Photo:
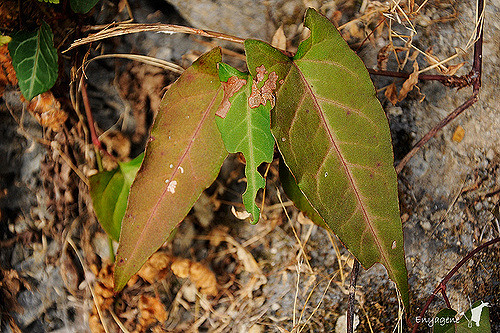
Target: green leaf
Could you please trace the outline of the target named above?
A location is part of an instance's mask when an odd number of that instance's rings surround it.
[[[282,157],[280,155],[279,168],[279,177],[284,191],[288,198],[292,200],[295,206],[317,225],[326,229],[330,230],[330,229],[323,219],[307,199],[298,186],[293,176],[288,168],[285,164]]]
[[[479,301],[473,304],[458,321],[455,318],[457,312],[452,309],[444,309],[439,312],[431,323],[427,323],[428,326],[433,325],[433,333],[491,333],[491,329],[489,313],[489,304]]]
[[[221,48],[216,48],[202,56],[186,70],[165,94],[151,132],[150,140],[146,148],[144,161],[132,185],[129,197],[127,210],[123,219],[117,258],[115,265],[115,290],[121,290],[133,274],[137,272],[144,263],[167,239],[172,230],[182,221],[201,194],[215,179],[227,153],[215,122],[215,113],[222,100],[222,89],[218,74],[217,63],[221,61]]]
[[[455,310],[447,308],[440,310],[439,312],[431,322],[422,321],[425,325],[433,327],[433,333],[450,333],[455,332],[455,325],[456,321],[455,317],[457,313]],[[421,321],[421,318],[418,318],[419,322]]]
[[[270,110],[272,106],[270,102],[256,106],[249,102],[249,96],[267,82],[269,74],[263,72],[260,83],[247,73],[243,73],[223,63],[219,63],[219,75],[224,91],[224,98],[217,113],[221,117],[217,117],[216,121],[227,151],[231,153],[242,152],[246,161],[245,172],[247,180],[247,188],[242,197],[246,210],[252,214],[254,222],[258,222],[260,214],[259,209],[255,203],[256,192],[265,186],[265,180],[256,169],[263,162],[272,163],[274,148],[274,139],[270,130]]]
[[[37,0],[40,2],[46,2],[54,4],[59,4],[59,0]]]
[[[7,36],[0,33],[0,46],[2,46],[2,45],[10,43],[10,41],[13,39],[9,36]]]
[[[90,177],[90,193],[96,215],[99,222],[108,235],[114,240],[118,241],[119,239],[121,224],[127,205],[127,201],[132,183],[140,167],[144,157],[143,153],[134,159],[128,162],[120,163],[116,170],[100,172]]]
[[[87,13],[96,5],[99,0],[70,0],[70,5],[73,12],[78,13],[86,14]]]
[[[407,274],[404,257],[402,228],[399,214],[396,172],[393,167],[393,157],[390,133],[386,116],[375,94],[375,90],[363,62],[348,46],[330,21],[312,9],[308,9],[305,19],[305,26],[311,30],[311,36],[299,45],[297,54],[291,59],[262,41],[249,40],[245,41],[248,69],[255,76],[256,68],[263,65],[270,72],[275,71],[278,76],[278,84],[276,94],[276,105],[271,114],[271,129],[283,157],[301,191],[324,220],[366,269],[378,261],[385,266],[391,279],[396,282],[407,308],[409,304]]]
[[[21,31],[16,33],[12,36],[12,40],[8,45],[9,52],[11,56],[13,65],[22,94],[29,101],[34,97],[52,88],[57,79],[58,73],[58,62],[57,51],[53,45],[53,34],[48,24],[43,21],[41,26],[37,31],[31,32]]]

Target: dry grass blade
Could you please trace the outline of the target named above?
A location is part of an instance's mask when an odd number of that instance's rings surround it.
[[[102,326],[106,333],[110,333],[104,320],[104,318],[101,309],[98,303],[97,304],[96,296],[95,292],[91,285],[90,281],[88,281],[87,276],[88,269],[84,263],[84,261],[77,248],[70,236],[68,236],[66,240],[70,245],[73,249],[77,257],[80,262],[84,271],[84,277],[91,292],[93,301],[96,307]]]
[[[88,60],[85,64],[85,66],[94,60],[112,58],[119,58],[131,60],[158,67],[180,74],[184,71],[184,68],[174,63],[170,62],[160,59],[148,56],[135,54],[106,54],[104,55],[100,55]]]
[[[107,28],[83,38],[74,41],[68,49],[63,52],[65,52],[82,45],[101,40],[113,37],[140,32],[154,32],[170,34],[179,33],[191,34],[206,37],[220,39],[240,44],[244,44],[244,39],[238,37],[211,31],[192,28],[184,26],[157,23],[153,24],[123,23]]]
[[[126,328],[123,323],[122,323],[118,317],[110,307],[109,311],[112,317],[118,326],[119,326],[123,333],[130,333]]]
[[[306,255],[304,247],[293,225],[286,209],[283,203],[279,189],[277,189],[277,194],[279,201],[283,208],[283,210],[291,227],[295,237],[299,245],[302,254],[309,269],[309,273],[314,273],[312,268]]]
[[[319,308],[322,303],[331,284],[334,278],[336,277],[337,273],[336,273],[332,275],[332,276],[329,280],[327,285],[317,305],[302,326],[298,332],[299,333],[305,328],[307,324],[312,318]],[[301,312],[301,316],[302,318],[302,314]],[[311,293],[313,292],[312,290]]]

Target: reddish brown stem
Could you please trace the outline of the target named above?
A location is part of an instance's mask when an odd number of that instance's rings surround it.
[[[93,118],[87,93],[86,86],[82,77],[80,83],[80,87],[84,106],[91,135],[92,142],[94,145],[96,147],[105,154],[109,156],[114,159],[114,157],[105,149],[103,147],[97,135]]]
[[[461,267],[470,259],[477,253],[486,248],[496,243],[500,242],[500,236],[483,244],[479,246],[469,253],[458,263],[453,268],[445,277],[439,284],[428,299],[421,312],[420,313],[420,318],[423,318],[427,310],[437,294],[441,293],[444,295],[446,289],[446,285],[448,282]],[[413,326],[412,333],[416,333],[419,326],[419,321]],[[449,305],[449,301],[447,301],[447,307],[452,307]],[[445,301],[448,299],[446,297]]]
[[[476,33],[477,39],[474,45],[474,59],[471,71],[469,72],[467,81],[471,82],[473,89],[472,96],[464,103],[442,120],[435,126],[421,139],[417,143],[403,159],[399,163],[396,168],[397,173],[400,173],[409,160],[419,151],[421,147],[427,143],[432,138],[444,127],[464,111],[474,104],[479,99],[479,92],[481,85],[482,59],[483,31],[484,15],[483,17],[484,4],[484,0],[480,0],[478,3],[477,13],[478,12],[480,22],[479,22]]]
[[[419,80],[428,81],[438,81],[444,85],[448,87],[455,88],[459,89],[471,85],[470,73],[464,76],[448,75],[420,74],[418,77]],[[410,75],[409,73],[380,70],[378,70],[367,68],[368,72],[373,75],[379,75],[391,77],[402,78],[408,79]]]
[[[408,162],[420,149],[424,145],[440,131],[444,127],[450,122],[457,117],[464,111],[474,104],[478,99],[478,95],[476,94],[464,103],[443,119],[436,125],[425,135],[420,139],[417,143],[404,157],[399,163],[396,168],[396,172],[400,173],[404,167]]]
[[[446,294],[446,286],[443,286],[442,290],[441,288],[441,293],[446,304],[448,308],[451,308],[451,304]]]
[[[358,47],[355,52],[358,53],[361,48],[364,44],[374,33],[379,27],[381,25],[386,21],[386,17],[383,17],[380,21],[370,33],[369,33]]]

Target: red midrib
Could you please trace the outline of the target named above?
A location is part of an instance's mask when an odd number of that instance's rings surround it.
[[[357,200],[363,214],[365,220],[374,238],[376,244],[383,259],[386,264],[386,267],[392,274],[393,272],[392,268],[389,264],[388,258],[386,256],[383,248],[376,236],[377,234],[374,229],[371,223],[367,212],[364,207],[362,203],[361,197],[353,177],[341,152],[335,141],[332,133],[325,118],[324,113],[321,108],[316,98],[316,97],[299,67],[297,65],[293,60],[292,63],[297,70],[300,75],[303,82],[307,88],[313,99],[314,104],[317,108],[324,126],[327,131],[329,138],[339,157],[343,167],[348,177],[350,183],[352,187]]]
[[[153,208],[150,215],[147,220],[146,223],[142,229],[137,241],[138,244],[143,240],[145,231],[147,230],[152,220],[159,208],[160,204],[164,198],[167,192],[168,187],[171,182],[174,178],[180,166],[189,152],[192,146],[202,127],[208,117],[213,106],[222,87],[219,87],[207,108],[202,118],[198,124],[195,131],[192,136],[190,141],[179,160],[173,173],[169,181],[165,185],[164,189]],[[135,254],[138,247],[134,247],[128,258],[132,258]]]

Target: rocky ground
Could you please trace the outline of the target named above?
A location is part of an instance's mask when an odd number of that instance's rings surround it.
[[[0,190],[1,221],[0,226],[0,285],[2,309],[1,332],[120,332],[148,332],[342,332],[340,326],[347,307],[348,278],[354,260],[335,238],[316,226],[295,209],[281,192],[275,163],[271,166],[267,184],[265,218],[255,226],[239,220],[230,211],[231,206],[241,206],[243,167],[236,155],[228,158],[216,182],[202,196],[180,228],[172,244],[166,245],[149,265],[151,271],[132,281],[122,294],[113,297],[110,288],[110,259],[107,238],[94,217],[85,180],[95,169],[95,155],[89,142],[86,123],[80,120],[71,103],[68,85],[57,84],[53,90],[70,116],[64,131],[55,133],[42,128],[30,114],[24,112],[15,86],[7,89],[0,101]],[[499,42],[500,3],[491,0],[485,7],[483,82],[479,101],[445,128],[413,157],[399,176],[400,197],[411,298],[408,319],[412,322],[437,284],[458,261],[477,246],[500,235],[498,208],[500,197],[500,119],[498,89],[500,82]],[[292,52],[304,35],[301,24],[305,8],[313,5],[333,21],[356,50],[368,29],[373,29],[381,17],[376,10],[388,8],[389,4],[376,2],[272,0],[264,2],[249,0],[236,5],[230,1],[164,1],[128,0],[135,21],[173,23],[271,41],[276,29],[283,24],[288,49]],[[135,157],[143,148],[146,134],[165,88],[177,78],[177,74],[129,60],[111,59],[92,62],[86,70],[91,105],[100,131],[112,130],[103,142],[118,155]],[[471,95],[471,87],[456,91],[435,82],[422,82],[394,106],[383,93],[395,81],[399,90],[403,80],[372,76],[391,126],[397,163],[418,139]],[[467,52],[446,65],[465,63],[456,75],[467,74],[472,62],[472,48],[465,49],[474,30],[475,1],[428,1],[413,20],[416,32],[412,44],[442,60],[452,56],[459,47]],[[460,313],[477,300],[488,301],[493,331],[500,331],[500,252],[497,245],[477,254],[449,281],[447,293],[453,307]],[[405,329],[395,288],[381,265],[361,271],[356,292],[358,332],[392,332],[398,323]],[[143,33],[116,38],[102,43],[99,53],[143,53],[186,66],[217,42],[190,36]],[[183,276],[169,266],[184,259],[190,259],[189,264],[200,263],[215,274],[217,292],[215,298],[201,291],[195,276]],[[126,9],[119,10],[125,2],[101,2],[81,24],[104,24],[129,18]],[[376,68],[378,51],[388,43],[387,25],[358,50],[367,67]],[[241,49],[224,43],[226,61],[241,67]],[[403,18],[392,17],[392,30],[408,34]],[[63,80],[68,82],[73,56],[64,58]],[[431,318],[445,303],[439,297],[427,313]],[[421,55],[417,59],[420,69],[428,66],[430,61]],[[389,71],[398,69],[393,55],[386,64]],[[462,141],[453,135],[464,129]],[[79,49],[80,59],[89,46]],[[363,16],[354,25],[345,23]],[[412,72],[411,61],[403,69]],[[83,176],[79,177],[72,168],[78,168]]]

